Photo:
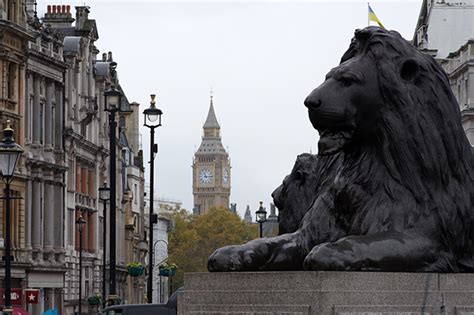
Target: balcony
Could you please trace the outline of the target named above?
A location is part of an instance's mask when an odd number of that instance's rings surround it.
[[[82,207],[84,208],[95,209],[96,207],[96,198],[91,197],[87,195],[79,194],[81,193],[76,193],[75,196],[75,200],[76,206]]]
[[[59,61],[63,61],[62,54],[53,51],[40,45],[38,45],[32,42],[28,42],[28,49],[34,51],[51,58]]]

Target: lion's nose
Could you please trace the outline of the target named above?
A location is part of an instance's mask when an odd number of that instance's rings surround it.
[[[282,208],[282,199],[281,201],[282,192],[283,188],[281,184],[280,186],[275,189],[272,193],[271,195],[273,199],[275,205],[280,211]]]
[[[321,100],[315,92],[314,90],[309,96],[305,99],[304,104],[308,109],[313,109],[317,108],[321,106]]]

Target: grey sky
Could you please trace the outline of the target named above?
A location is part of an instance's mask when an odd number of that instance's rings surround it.
[[[367,26],[367,1],[251,1],[173,2],[151,1],[69,1],[59,0],[52,2],[38,0],[38,11],[42,17],[48,4],[88,5],[91,9],[90,16],[98,22],[99,39],[97,45],[101,52],[111,51],[118,64],[119,78],[129,100],[140,102],[142,110],[149,106],[149,94],[157,93],[157,106],[164,111],[163,126],[157,132],[159,153],[155,161],[155,196],[181,200],[185,209],[192,210],[192,157],[201,140],[202,129],[209,107],[209,90],[213,88],[216,114],[220,124],[223,144],[229,150],[232,168],[231,202],[237,202],[238,212],[242,215],[248,203],[254,212],[258,207],[258,201],[263,200],[267,208],[271,200],[270,194],[290,171],[297,155],[310,150],[316,153],[318,134],[311,126],[303,102],[304,98],[323,81],[325,74],[336,65],[349,44],[355,29]],[[407,40],[412,38],[422,0],[388,1],[371,1],[371,6],[385,27],[399,31]],[[143,127],[141,131],[145,159],[148,163],[149,130]]]

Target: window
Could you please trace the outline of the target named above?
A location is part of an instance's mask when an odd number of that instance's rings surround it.
[[[134,184],[134,196],[133,194],[134,204],[137,205],[138,203],[138,189],[137,184]]]
[[[100,249],[103,249],[104,247],[103,237],[99,237],[99,243]],[[104,218],[102,217],[100,217],[99,220],[100,227],[102,228],[104,223]]]
[[[81,188],[80,192],[85,195],[87,195],[88,194],[89,176],[87,167],[82,167],[81,170]]]
[[[76,239],[75,244],[75,249],[79,251],[79,244],[80,238],[79,227],[75,223],[81,215],[86,222],[82,234],[82,247],[83,251],[88,251],[86,252],[94,253],[96,249],[95,242],[95,229],[96,213],[81,209],[77,208],[75,216],[74,226]]]
[[[10,199],[10,215],[11,242],[12,248],[19,247],[21,246],[20,241],[20,237],[21,233],[20,228],[21,227],[20,222],[20,199]],[[2,234],[2,238],[5,239],[6,231],[6,201],[3,199],[1,215],[1,220],[2,228],[1,230]],[[19,191],[11,190],[9,195],[14,198],[20,196]],[[5,192],[3,189],[3,193],[5,196]]]
[[[11,100],[12,101],[16,101],[16,89],[17,69],[17,65],[14,63],[10,62],[7,69],[7,85],[6,89],[7,95],[7,99]]]
[[[93,198],[97,197],[96,196],[95,181],[95,174],[94,169],[89,169],[88,172],[89,177],[88,180],[88,184],[89,196]]]
[[[44,101],[41,101],[40,104],[40,143],[43,144],[44,144],[44,130],[45,126],[44,117],[44,112],[45,106]],[[49,121],[48,123],[50,123]]]
[[[68,232],[68,242],[67,244],[71,246],[74,245],[74,240],[75,222],[75,218],[74,209],[70,208],[68,208],[69,211],[67,212]]]
[[[30,94],[27,105],[26,112],[26,121],[32,121],[33,117],[33,113],[34,99],[33,94]],[[33,137],[32,132],[33,134],[33,131],[32,124],[28,123],[25,124],[26,134],[26,138],[31,141]]]
[[[81,167],[80,163],[78,162],[76,162],[76,170],[75,175],[76,183],[75,188],[76,192],[80,192],[81,190],[82,184]]]

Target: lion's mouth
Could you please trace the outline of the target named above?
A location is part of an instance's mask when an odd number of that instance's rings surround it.
[[[318,155],[329,155],[334,154],[342,150],[344,146],[352,137],[353,131],[351,130],[339,130],[323,129],[319,131],[320,135],[320,139],[318,143]]]

